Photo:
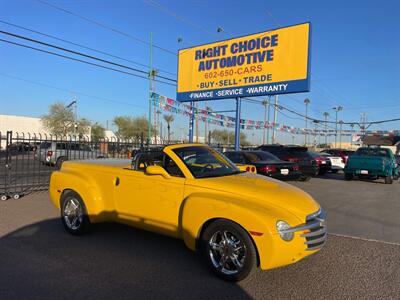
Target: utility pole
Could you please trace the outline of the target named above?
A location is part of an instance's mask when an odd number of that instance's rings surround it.
[[[276,131],[275,129],[277,121],[277,117],[278,103],[278,95],[273,96],[275,97],[274,110],[274,125],[272,135],[272,143],[276,143]]]
[[[149,71],[149,90],[148,117],[148,128],[147,145],[150,145],[151,135],[151,116],[152,96],[152,85],[153,79],[152,60],[152,32],[150,32],[150,45],[149,43],[150,48],[150,52]]]
[[[335,149],[337,146],[337,141],[338,125],[337,127],[338,123],[338,112],[343,110],[343,107],[341,106],[337,106],[339,107],[333,107],[333,109],[335,112],[335,117],[336,115],[335,122]]]
[[[327,120],[329,116],[329,113],[328,112],[324,112],[323,114],[325,121],[325,125],[324,123],[325,127],[325,147],[327,147],[327,134],[328,136],[327,127]]]
[[[340,126],[339,137],[339,148],[342,148],[342,128],[343,122],[341,119],[339,122]]]
[[[308,106],[310,103],[310,101],[307,97],[304,101],[304,103],[306,107],[305,124],[305,141],[304,143],[306,147],[307,145],[307,138],[308,116]]]
[[[154,136],[154,143],[157,144],[157,130],[158,126],[157,115],[157,109],[155,101],[155,99],[152,99],[153,105],[153,116],[154,120],[153,124]],[[155,82],[156,81],[152,80],[152,87],[151,89],[155,94],[156,89]],[[157,70],[153,69],[152,70],[152,79],[157,75]]]

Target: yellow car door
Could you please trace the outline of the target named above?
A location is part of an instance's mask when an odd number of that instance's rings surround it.
[[[180,176],[173,176],[166,178],[161,175],[147,175],[144,167],[142,170],[122,169],[117,176],[115,185],[114,198],[118,219],[125,223],[148,230],[165,234],[176,237],[178,236],[179,211],[181,202],[183,201],[185,178]]]

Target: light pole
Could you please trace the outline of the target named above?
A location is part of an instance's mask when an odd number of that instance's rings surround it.
[[[342,128],[343,122],[341,119],[339,122],[340,126],[339,137],[339,148],[342,148]]]
[[[274,95],[274,100],[275,98],[274,105],[274,120],[272,136],[272,143],[275,144],[276,142],[276,125],[277,121],[278,105],[278,95]]]
[[[354,123],[350,124],[351,128],[350,141],[350,147],[352,150],[353,146],[353,136],[354,124],[352,124]]]
[[[74,117],[74,125],[73,123],[74,131],[74,137],[76,141],[76,134],[78,125],[77,122],[77,101],[75,96],[74,99],[71,103],[66,106],[66,108],[71,108],[73,109]]]
[[[270,98],[269,98],[266,100],[262,101],[262,105],[264,106],[264,121],[263,134],[262,143],[264,146],[265,142],[265,138],[266,128],[267,123],[266,122],[268,116],[268,124],[269,122],[269,110]],[[267,144],[269,143],[269,127],[268,129]]]
[[[317,134],[316,136],[317,128],[317,124],[320,122],[317,120],[313,120],[314,124],[314,150],[317,146]]]
[[[335,117],[336,115],[335,120],[335,149],[337,146],[337,137],[338,127],[337,129],[338,121],[338,112],[343,110],[343,107],[341,106],[337,106],[339,107],[333,107],[333,109],[335,112]]]
[[[325,147],[327,147],[327,120],[329,116],[329,113],[328,112],[324,112],[323,114],[325,121]]]
[[[308,105],[309,105],[311,101],[307,98],[304,101],[304,103],[306,107],[305,124],[305,141],[304,143],[306,147],[307,145],[307,134],[308,118]]]

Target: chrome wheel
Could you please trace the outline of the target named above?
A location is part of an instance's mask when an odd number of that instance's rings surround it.
[[[81,227],[83,220],[83,208],[79,200],[73,197],[72,197],[68,199],[67,198],[63,211],[63,217],[66,225],[69,229],[73,230],[77,230]]]
[[[209,256],[214,267],[222,273],[228,275],[232,275],[237,273],[241,271],[245,264],[246,256],[246,247],[243,241],[237,237],[231,232],[226,230],[221,231],[216,231],[212,236],[209,241]]]

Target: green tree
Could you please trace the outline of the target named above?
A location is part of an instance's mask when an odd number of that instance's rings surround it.
[[[126,139],[132,139],[136,142],[139,142],[142,135],[142,133],[145,140],[147,139],[148,131],[148,120],[143,116],[138,117],[124,116],[118,116],[113,119],[114,124],[117,128],[117,133],[121,138]],[[155,129],[151,128],[153,132],[153,130]]]
[[[105,129],[102,125],[97,122],[93,124],[92,123],[91,130],[91,139],[92,141],[97,142],[104,138],[105,136]]]
[[[168,141],[168,143],[170,143],[171,137],[170,130],[171,126],[170,126],[174,120],[174,116],[171,114],[167,115],[164,115],[163,117],[167,124]]]
[[[210,132],[212,141],[215,143],[222,144],[233,144],[234,142],[234,133],[235,132],[226,130],[227,129],[221,130],[216,129]],[[240,134],[240,143],[242,146],[249,145],[249,143],[246,136],[242,131]]]
[[[73,110],[67,107],[61,102],[57,102],[49,106],[49,112],[41,117],[42,124],[51,134],[59,136],[76,135],[83,136],[89,133],[90,129],[90,121],[84,118],[81,118],[75,121],[75,116]]]

